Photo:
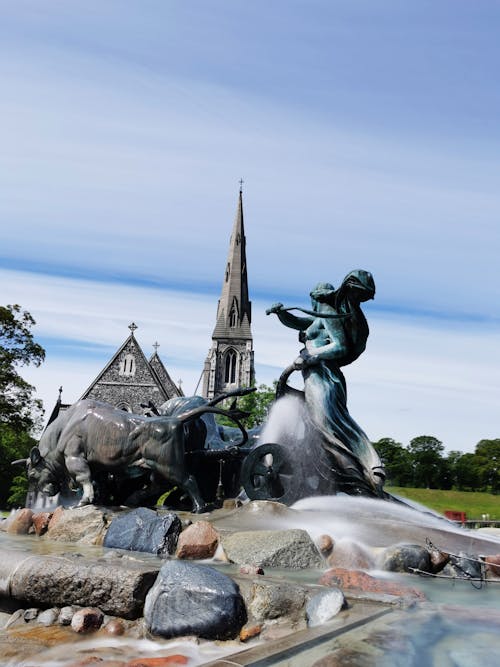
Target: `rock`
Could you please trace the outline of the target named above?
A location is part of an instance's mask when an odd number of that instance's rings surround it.
[[[344,595],[340,589],[334,587],[329,590],[325,590],[313,596],[308,602],[306,608],[306,617],[309,627],[313,627],[324,624],[336,616],[346,605],[346,601]]]
[[[251,624],[243,627],[239,634],[239,638],[241,642],[245,642],[252,638],[256,637],[261,633],[262,629],[262,624]]]
[[[344,567],[350,569],[373,569],[375,566],[375,559],[372,553],[365,547],[353,540],[347,539],[343,539],[336,542],[334,546],[333,551],[329,557],[327,563],[332,567]]]
[[[28,533],[32,525],[32,521],[33,513],[31,509],[24,508],[15,513],[15,515],[10,518],[9,517],[9,521],[6,532],[10,534],[24,535]]]
[[[145,508],[138,508],[131,511],[122,513],[113,519],[104,539],[104,547],[152,553],[161,556],[174,553],[181,528],[181,522],[175,513],[170,512],[159,516],[155,511]]]
[[[264,575],[264,571],[262,567],[253,565],[252,565],[245,564],[240,566],[239,573],[242,574],[252,575],[255,576],[260,575]]]
[[[490,555],[483,558],[486,565],[486,571],[494,577],[500,577],[500,555]]]
[[[482,566],[478,556],[467,554],[464,552],[459,552],[458,556],[451,555],[448,564],[442,569],[442,574],[458,578],[471,578],[478,579],[482,578]]]
[[[322,555],[326,558],[330,555],[334,547],[334,542],[332,538],[328,534],[323,534],[317,538],[315,543],[317,548]]]
[[[94,631],[99,629],[102,624],[104,616],[103,612],[99,609],[95,608],[84,608],[77,611],[73,616],[71,623],[71,628],[78,633],[85,633]]]
[[[183,559],[203,559],[212,558],[216,552],[219,540],[219,535],[209,522],[201,520],[192,524],[181,533],[178,539],[176,557]]]
[[[77,608],[73,606],[63,606],[60,610],[57,622],[61,625],[66,626],[71,624],[72,617],[77,610]]]
[[[4,628],[7,628],[20,623],[22,621],[24,624],[24,616],[25,610],[23,609],[18,609],[10,615],[10,617],[6,622]]]
[[[34,620],[39,616],[40,610],[37,608],[29,608],[24,611],[23,617],[26,622],[28,622]]]
[[[421,570],[427,573],[431,571],[430,557],[427,549],[418,545],[405,545],[396,545],[389,547],[383,551],[380,560],[380,566],[382,570],[397,572],[409,572],[412,568]]]
[[[84,544],[102,544],[102,539],[108,524],[106,517],[104,512],[98,508],[90,505],[84,507],[64,510],[58,507],[54,512],[52,517],[49,523],[47,532],[44,537],[51,540],[56,541],[78,542]]]
[[[47,532],[50,521],[52,517],[52,512],[40,512],[33,515],[32,520],[36,535],[40,536]]]
[[[112,619],[105,625],[104,629],[107,634],[115,636],[119,636],[123,635],[125,631],[125,627],[122,621],[118,619]]]
[[[61,607],[73,605],[85,607],[98,607],[107,613],[126,618],[136,618],[141,614],[146,593],[156,577],[159,568],[154,564],[148,564],[122,559],[110,562],[103,559],[83,558],[70,554],[63,556],[50,556],[39,554],[20,558],[20,552],[3,550],[0,562],[0,585],[4,585],[13,599],[28,604],[41,606],[54,605]]]
[[[55,528],[57,524],[64,514],[65,510],[62,506],[58,506],[52,513],[52,515],[49,521],[48,531],[54,528]]]
[[[189,635],[194,635],[208,639],[227,639],[236,637],[247,619],[244,602],[237,585],[228,577],[212,568],[185,561],[168,561],[161,569],[155,583],[147,595],[144,610],[144,618],[147,629],[154,634],[168,638]]]
[[[221,537],[223,548],[229,560],[238,564],[250,564],[265,567],[280,567],[294,569],[310,568],[323,566],[323,559],[306,531],[297,529],[277,531],[252,531],[238,532]]]
[[[5,627],[8,622],[11,618],[11,614],[6,612],[0,612],[0,629]]]
[[[421,591],[384,579],[378,579],[360,570],[349,570],[342,568],[336,568],[326,571],[319,581],[320,584],[329,586],[333,585],[338,586],[344,591],[357,591],[367,593],[383,594],[413,599],[425,599],[424,595]]]
[[[286,582],[264,582],[253,583],[250,593],[250,601],[248,604],[248,608],[253,618],[257,621],[280,618],[285,616],[292,617],[297,617],[301,612],[304,606],[306,597],[306,592],[304,587]]]
[[[430,560],[431,572],[434,574],[440,572],[449,561],[450,557],[447,553],[441,551],[433,547],[429,552]]]
[[[37,618],[37,622],[43,625],[48,626],[53,625],[57,623],[60,612],[59,608],[51,608],[46,610],[45,610],[39,614]]]

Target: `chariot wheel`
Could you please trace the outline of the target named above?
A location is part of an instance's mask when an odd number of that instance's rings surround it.
[[[241,481],[246,493],[251,500],[273,500],[289,505],[301,498],[301,485],[300,470],[294,471],[286,448],[276,443],[260,444],[248,453],[242,465],[241,474]]]

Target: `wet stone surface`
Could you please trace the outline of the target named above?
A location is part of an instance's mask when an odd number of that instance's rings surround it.
[[[151,633],[168,638],[189,635],[194,635],[209,639],[226,639],[236,637],[247,619],[245,605],[237,585],[228,577],[212,568],[185,561],[169,561],[161,569],[154,585],[147,595],[144,610],[145,625]]]
[[[170,513],[159,515],[154,511],[146,508],[138,508],[131,511],[122,513],[113,519],[104,539],[103,545],[109,548],[130,550],[151,553],[161,556],[174,553],[182,526],[179,517],[174,513]]]
[[[240,532],[222,536],[222,546],[229,560],[238,564],[248,564],[266,567],[277,567],[295,569],[315,568],[324,566],[324,561],[306,530],[292,529],[269,531],[265,530]]]

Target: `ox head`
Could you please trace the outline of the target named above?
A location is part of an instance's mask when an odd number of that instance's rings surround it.
[[[34,486],[40,491],[49,496],[53,496],[60,491],[60,483],[54,472],[48,464],[46,460],[41,454],[37,446],[31,448],[29,458],[25,460],[15,461],[14,464],[25,463],[27,474],[29,484]]]

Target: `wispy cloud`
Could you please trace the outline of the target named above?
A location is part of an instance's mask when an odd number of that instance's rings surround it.
[[[139,323],[138,337],[146,349],[158,338],[164,358],[194,388],[208,346],[236,200],[237,180],[243,176],[250,288],[254,300],[256,357],[260,381],[270,382],[296,353],[296,342],[260,313],[270,301],[303,299],[318,279],[338,283],[352,267],[371,269],[377,284],[377,299],[369,308],[372,336],[367,354],[349,370],[353,411],[369,433],[407,438],[427,429],[468,449],[481,436],[496,433],[491,398],[499,393],[491,371],[499,362],[494,342],[500,327],[498,154],[500,149],[497,24],[499,8],[453,0],[403,6],[390,0],[379,3],[338,1],[233,3],[211,0],[199,4],[152,0],[135,3],[49,0],[43,3],[18,2],[5,7],[0,28],[0,125],[2,131],[0,223],[3,302],[17,301],[34,313],[49,355],[35,382],[48,402],[61,381],[74,399],[124,339],[131,318]]]

